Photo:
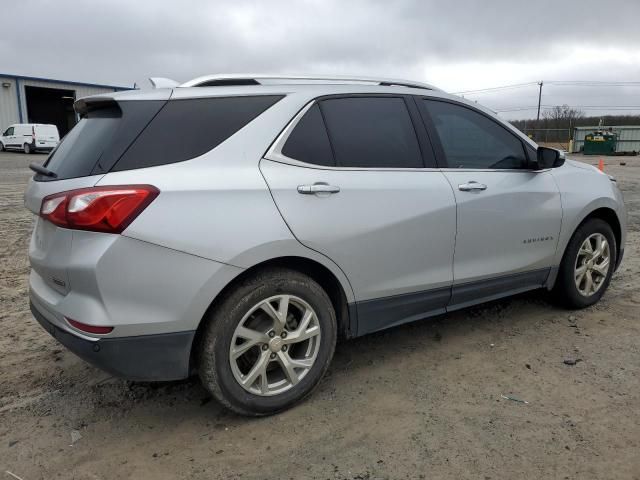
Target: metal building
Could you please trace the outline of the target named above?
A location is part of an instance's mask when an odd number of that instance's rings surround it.
[[[575,127],[573,134],[573,144],[572,153],[581,152],[584,148],[585,137],[589,134],[598,131],[611,132],[617,135],[616,152],[640,152],[640,126],[588,126],[586,127]]]
[[[76,99],[84,96],[129,89],[126,87],[57,80],[0,73],[0,131],[4,131],[10,125],[16,123],[40,123],[55,124],[58,128],[61,138],[77,123],[77,118],[72,105]]]

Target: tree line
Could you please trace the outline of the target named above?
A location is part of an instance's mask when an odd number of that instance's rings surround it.
[[[598,126],[602,120],[602,126],[611,126],[640,125],[640,115],[618,115],[588,116],[581,110],[570,107],[566,105],[552,107],[554,108],[543,111],[540,120],[532,119],[513,120],[511,123],[522,131],[528,131],[536,129],[571,129],[578,126]]]

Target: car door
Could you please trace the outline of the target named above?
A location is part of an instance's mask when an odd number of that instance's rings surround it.
[[[355,97],[329,97],[310,104],[293,120],[259,164],[279,210],[292,232],[302,244],[329,257],[344,271],[355,291],[359,335],[435,313],[442,313],[450,297],[455,231],[455,199],[446,178],[435,166],[431,147],[425,143],[424,136],[417,137],[414,125],[419,116],[415,104],[400,96],[359,96]]]
[[[12,147],[15,142],[13,139],[14,139],[14,128],[13,126],[8,128],[7,129],[3,134],[3,136],[2,141],[6,148],[7,147]]]
[[[438,161],[455,194],[457,206],[457,232],[453,271],[454,278],[451,305],[461,307],[471,303],[541,286],[546,280],[555,255],[562,217],[562,210],[559,190],[550,172],[536,170],[535,151],[505,125],[481,111],[456,102],[437,99],[420,99],[421,109],[434,142]]]

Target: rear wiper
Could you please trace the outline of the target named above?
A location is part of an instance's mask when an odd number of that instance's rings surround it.
[[[57,178],[57,174],[50,170],[36,163],[30,163],[29,168],[33,171],[42,175],[53,178]]]

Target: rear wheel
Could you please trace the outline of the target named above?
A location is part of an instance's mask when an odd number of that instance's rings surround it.
[[[32,148],[30,144],[25,143],[23,146],[23,150],[25,154],[29,154],[32,153]]]
[[[331,361],[335,348],[337,332],[335,312],[328,296],[314,280],[296,271],[278,268],[266,271],[244,281],[218,304],[212,312],[205,327],[200,347],[199,372],[204,385],[218,401],[237,413],[256,416],[272,414],[290,407],[305,397],[316,387]]]
[[[583,308],[594,304],[601,298],[609,284],[614,268],[617,256],[617,247],[612,229],[609,224],[600,219],[595,218],[587,221],[578,228],[570,241],[561,264],[558,278],[554,290],[555,295],[562,303],[571,308]]]

